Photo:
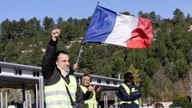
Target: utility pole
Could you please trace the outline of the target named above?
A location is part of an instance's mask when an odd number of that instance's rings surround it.
[[[118,72],[118,79],[121,79],[121,72]]]

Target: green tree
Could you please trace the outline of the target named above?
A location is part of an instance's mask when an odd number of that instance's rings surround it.
[[[144,62],[142,67],[144,71],[145,71],[148,76],[152,77],[158,70],[161,65],[160,64],[160,63],[153,58],[149,58]]]
[[[188,64],[187,66],[187,62],[183,59],[178,59],[176,62],[176,69],[178,73],[179,77],[183,77],[188,73],[190,68]]]
[[[159,68],[158,72],[155,73],[153,77],[153,79],[150,85],[150,92],[153,93],[154,96],[159,98],[160,100],[158,101],[168,101],[171,96],[173,98],[175,96],[174,93],[174,86],[170,79],[164,74],[165,69],[164,71],[163,67],[162,67],[160,68]]]
[[[79,37],[80,33],[79,31],[79,27],[78,27],[67,22],[68,23],[65,23],[62,25],[61,26],[60,30],[61,28],[61,38],[64,44],[65,43],[69,44],[69,42],[73,40],[78,37]]]
[[[43,21],[43,24],[45,32],[47,35],[50,35],[51,31],[54,27],[54,22],[53,18],[50,18],[46,16]]]
[[[126,70],[127,71],[129,67],[130,66],[127,66],[124,60],[124,51],[123,50],[119,50],[114,52],[112,57],[111,58],[113,62],[112,67],[113,72],[111,72],[111,76],[114,77],[118,78],[117,77],[117,72],[122,72],[120,73],[124,72],[124,74]]]
[[[40,23],[40,20],[37,20],[35,17],[31,19],[26,22],[26,26],[25,33],[27,36],[32,37],[37,36],[38,33],[39,35],[42,31]]]
[[[16,46],[12,41],[8,41],[10,42],[6,45],[5,50],[4,62],[5,61],[15,63],[16,60],[18,55],[17,54],[16,50]]]
[[[191,108],[192,106],[192,105],[190,101],[190,97],[186,96],[179,96],[181,97],[177,97],[173,100],[173,104],[171,106],[175,107],[173,106],[179,106],[183,108]]]
[[[84,45],[84,49],[82,54],[81,54],[80,69],[81,67],[80,72],[85,73],[93,73],[96,71],[92,68],[94,67],[94,62],[97,61],[97,56],[94,51],[95,45],[95,44],[88,43],[90,44],[88,45]]]
[[[182,11],[179,9],[177,7],[173,13],[174,17],[173,18],[173,22],[176,23],[181,23],[182,20],[183,22],[184,16],[184,15]]]
[[[174,62],[170,62],[166,64],[165,69],[165,74],[172,80],[170,81],[174,81],[173,82],[178,80],[179,76],[177,70],[176,71],[176,66]]]

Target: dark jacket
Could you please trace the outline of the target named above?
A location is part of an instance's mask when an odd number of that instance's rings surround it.
[[[90,99],[91,95],[93,95],[92,91],[86,91],[88,92],[84,93],[84,100],[86,100]],[[101,96],[101,92],[97,92],[99,93],[95,92],[96,94],[96,98],[97,102],[100,100]],[[95,89],[96,92],[97,88],[97,86]],[[83,86],[85,85],[80,84]]]
[[[56,60],[56,55],[55,57],[56,49],[57,41],[55,42],[52,40],[50,40],[49,44],[47,46],[46,52],[43,58],[42,63],[42,72],[44,79],[44,85],[47,86],[52,85],[56,83],[60,80],[61,76],[60,71],[56,66],[55,62]],[[80,108],[85,108],[83,96],[83,92],[82,92],[80,87],[77,83],[76,101],[78,103],[79,107]],[[67,77],[63,77],[63,78],[66,82],[67,83],[69,84],[70,80],[69,79],[69,75],[65,76]],[[69,74],[73,74],[74,71],[71,67],[70,70]]]
[[[122,108],[139,108],[139,105],[135,104],[133,101],[140,98],[142,94],[140,89],[135,85],[131,85],[129,86],[126,84],[130,90],[133,88],[135,88],[136,92],[130,92],[130,94],[127,94],[126,90],[125,89],[122,85],[120,85],[117,92],[117,96],[118,96],[120,100],[125,101],[132,101],[131,104],[123,104],[119,107]]]

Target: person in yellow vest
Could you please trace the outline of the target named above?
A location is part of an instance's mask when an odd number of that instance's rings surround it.
[[[16,108],[16,106],[14,105],[9,105],[8,108]]]
[[[91,79],[90,75],[88,74],[84,74],[82,77],[82,81],[80,86],[82,90],[84,93],[84,98],[86,107],[84,108],[97,108],[98,102],[100,100],[102,87],[96,87],[95,85],[93,86],[90,85]]]
[[[15,102],[13,101],[11,101],[10,106],[9,104],[8,108],[16,108]]]
[[[85,108],[84,100],[83,97],[83,93],[81,89],[76,80],[75,76],[73,75],[74,69],[78,68],[78,64],[74,64],[72,69],[69,61],[70,61],[68,53],[66,51],[60,50],[56,51],[57,47],[58,38],[61,32],[60,33],[60,29],[53,29],[51,33],[52,36],[47,46],[45,54],[42,60],[42,72],[44,80],[44,88],[45,102],[46,108]]]
[[[117,96],[119,97],[120,101],[120,108],[139,108],[139,98],[140,98],[142,94],[140,88],[135,85],[133,80],[134,78],[131,72],[126,72],[124,75],[124,83],[122,83],[119,87],[117,91]]]

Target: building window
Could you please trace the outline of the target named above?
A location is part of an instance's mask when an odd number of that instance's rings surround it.
[[[108,80],[107,79],[106,84],[109,84],[111,82]]]
[[[39,77],[39,72],[33,72],[33,77]]]
[[[117,82],[114,81],[113,84],[116,85],[117,85]]]
[[[14,74],[17,75],[22,75],[22,70],[18,69],[14,69]]]
[[[22,70],[19,70],[19,75],[22,75]]]
[[[39,72],[37,72],[37,77],[39,77]]]
[[[101,80],[99,79],[97,79],[97,83],[101,83]]]

